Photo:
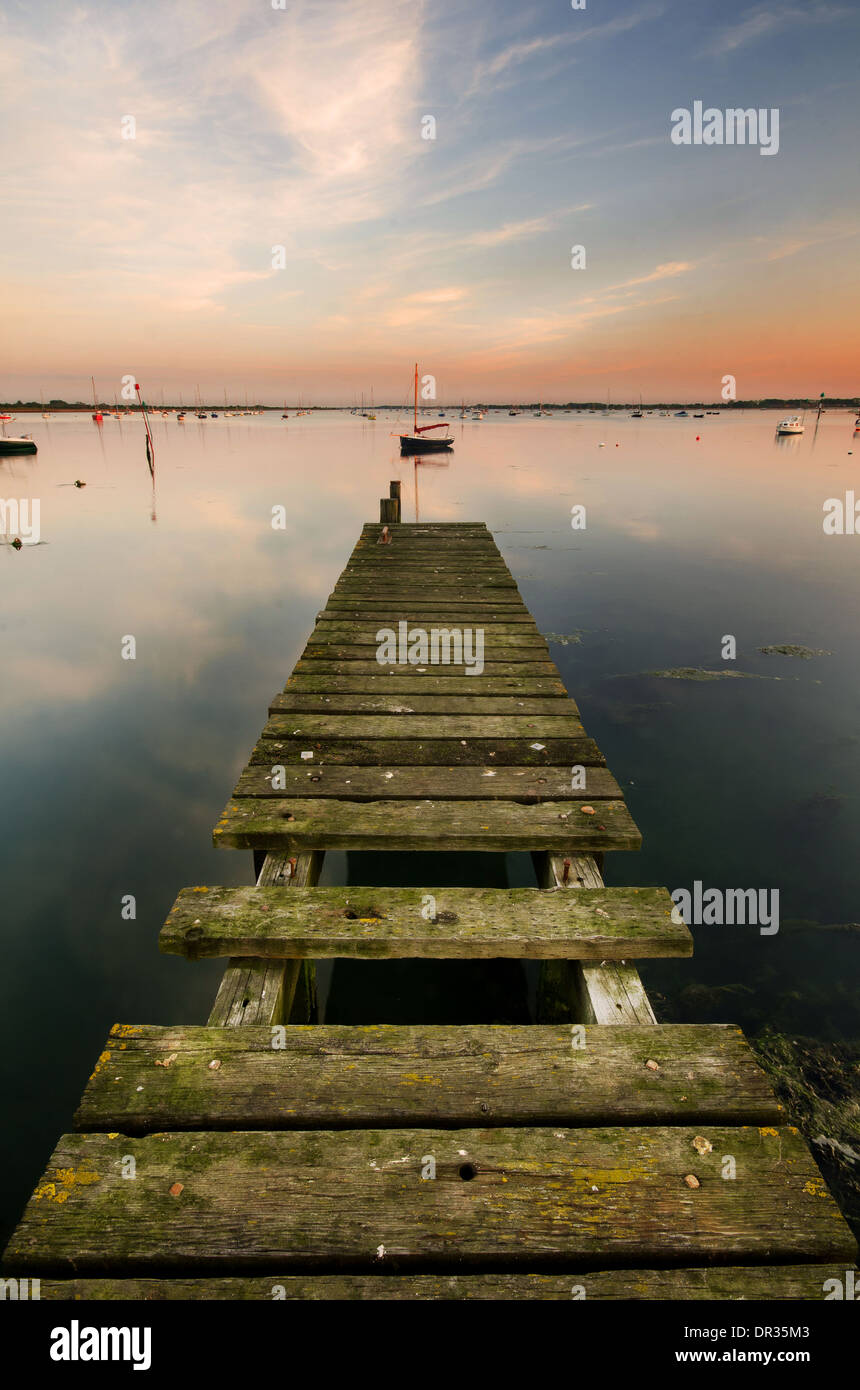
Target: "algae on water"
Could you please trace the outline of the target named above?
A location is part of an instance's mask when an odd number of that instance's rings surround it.
[[[860,1067],[860,1043],[850,1041],[826,1044],[806,1037],[787,1035],[767,1030],[749,1041],[771,1079],[777,1094],[786,1106],[789,1120],[795,1123],[813,1147],[814,1155],[846,1218],[856,1234],[860,1234]]]
[[[833,654],[829,651],[824,649],[815,649],[795,644],[774,644],[758,648],[762,654],[769,655],[777,654],[796,657],[807,661],[814,656]]]
[[[776,677],[768,677],[731,669],[715,671],[703,668],[681,667],[658,670],[653,670],[642,673],[647,676],[665,679],[692,681],[710,681],[727,678],[758,679],[780,679]]]

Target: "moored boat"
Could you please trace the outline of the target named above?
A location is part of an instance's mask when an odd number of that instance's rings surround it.
[[[418,366],[416,362],[414,372],[414,419],[412,435],[400,435],[400,445],[402,453],[436,452],[453,449],[453,441],[449,436],[433,438],[429,437],[428,431],[450,428],[448,422],[438,423],[419,427],[417,423],[418,415],[417,403],[418,385]]]
[[[793,435],[802,434],[805,429],[800,416],[794,415],[785,418],[779,422],[776,427],[776,431],[777,435]]]
[[[30,436],[15,437],[0,436],[0,454],[4,455],[21,454],[33,454],[37,452],[37,446]]]

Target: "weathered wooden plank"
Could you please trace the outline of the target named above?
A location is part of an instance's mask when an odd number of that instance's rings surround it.
[[[308,640],[315,645],[322,643],[339,643],[366,644],[377,648],[382,640],[378,634],[392,628],[392,623],[377,621],[368,623],[351,621],[343,622],[323,620],[317,622]],[[472,632],[482,630],[484,651],[492,647],[523,646],[543,648],[547,645],[534,624],[486,623],[482,621],[472,627]],[[452,630],[449,623],[439,631]],[[392,629],[397,636],[396,623]],[[430,664],[427,657],[423,664]]]
[[[389,572],[345,572],[338,578],[332,593],[343,597],[367,592],[382,597],[395,591],[399,597],[407,601],[422,597],[430,601],[442,600],[446,601],[462,597],[470,598],[473,603],[477,594],[492,600],[520,597],[517,582],[510,574],[487,575],[479,582],[474,574],[462,568],[458,575],[453,572],[435,575],[431,583],[427,576],[415,575],[410,581],[409,574]]]
[[[409,565],[445,565],[458,564],[464,568],[470,565],[481,568],[485,565],[500,565],[506,562],[494,542],[479,538],[462,538],[454,540],[412,540],[393,533],[389,542],[380,544],[378,539],[358,546],[349,554],[346,564],[353,566],[364,563],[372,567],[378,564]]]
[[[232,958],[223,976],[208,1022],[210,1026],[232,1028],[263,1024],[268,1025],[281,1024],[301,1010],[301,1001],[312,989],[311,973],[314,967],[310,961],[262,959]],[[318,881],[325,856],[313,851],[292,858],[275,854],[266,856],[257,880],[257,887],[313,887]]]
[[[358,598],[365,597],[382,600],[393,596],[407,606],[422,599],[429,604],[453,605],[465,598],[473,600],[478,592],[495,602],[496,598],[519,597],[519,592],[513,579],[487,579],[478,584],[474,576],[465,575],[458,581],[451,575],[444,579],[437,575],[433,580],[416,578],[410,583],[407,576],[396,575],[366,576],[347,575],[336,583],[332,596]]]
[[[313,712],[329,715],[338,713],[396,715],[440,714],[482,716],[540,717],[548,715],[578,715],[577,707],[565,694],[534,697],[522,696],[488,696],[475,690],[474,694],[416,694],[404,688],[396,694],[303,692],[290,688],[272,698],[268,709],[271,715]]]
[[[854,1260],[857,1246],[796,1130],[789,1128],[680,1125],[591,1129],[522,1128],[159,1133],[142,1137],[94,1133],[63,1135],[6,1249],[7,1269],[29,1275],[165,1270],[307,1269],[331,1263],[375,1273],[384,1259],[417,1271],[443,1267],[456,1257],[459,1270],[494,1265],[522,1270],[539,1261],[729,1263]],[[723,1180],[723,1157],[733,1156],[738,1180]],[[434,1161],[435,1179],[422,1180],[429,1155]],[[135,1180],[123,1177],[129,1156],[135,1160]]]
[[[422,677],[422,668],[396,665],[381,667],[375,659],[361,660],[328,661],[323,657],[315,657],[310,660],[299,659],[294,669],[294,677],[308,677],[321,681],[330,676],[341,676],[351,679],[366,675],[378,679],[417,680]],[[463,681],[476,682],[509,679],[516,683],[549,677],[562,683],[556,664],[548,659],[529,661],[517,661],[508,663],[485,661],[481,676],[465,677],[453,667],[423,668],[423,674],[436,681]]]
[[[286,765],[318,763],[344,765],[369,765],[387,768],[395,766],[473,766],[500,767],[506,765],[542,767],[584,765],[605,765],[605,760],[595,742],[587,737],[528,742],[522,739],[428,739],[420,740],[394,739],[315,739],[262,737],[255,746],[250,759],[250,764],[264,764],[269,770],[274,763]]]
[[[479,592],[491,581],[505,581],[505,587],[515,587],[517,583],[501,557],[489,558],[474,554],[444,560],[437,557],[425,560],[392,556],[389,547],[382,547],[374,557],[353,557],[341,573],[340,579],[379,579],[381,583],[388,584],[396,576],[414,584],[434,581],[437,577],[442,584],[471,581],[475,590]]]
[[[477,573],[486,568],[498,568],[506,565],[501,553],[494,543],[477,539],[446,542],[404,542],[403,537],[392,537],[391,542],[382,545],[375,543],[353,549],[346,562],[348,567],[367,566],[371,568],[386,566],[399,567],[414,566],[419,567],[474,566]]]
[[[492,542],[464,542],[443,546],[433,543],[419,547],[413,544],[404,546],[402,541],[398,544],[392,543],[381,548],[377,545],[355,549],[347,559],[347,567],[367,566],[372,568],[385,567],[417,566],[421,568],[474,566],[476,573],[481,574],[486,569],[507,568],[499,550]]]
[[[584,1296],[589,1302],[611,1300],[707,1301],[711,1300],[814,1301],[836,1297],[835,1288],[845,1290],[848,1270],[844,1262],[824,1264],[698,1267],[678,1269],[619,1269],[561,1274],[419,1275],[286,1275],[275,1273],[264,1277],[47,1279],[41,1281],[41,1300],[204,1301],[208,1300],[363,1301],[566,1301]]]
[[[432,563],[438,559],[444,563],[460,558],[462,564],[474,561],[479,564],[489,561],[501,562],[501,553],[492,538],[473,536],[464,536],[452,538],[427,538],[417,539],[392,534],[391,542],[380,548],[378,544],[378,537],[367,543],[359,543],[350,554],[348,563],[356,563],[363,560],[369,563],[386,563],[393,560],[397,563]]]
[[[401,554],[408,555],[425,552],[429,553],[455,550],[490,549],[498,554],[498,547],[490,532],[468,531],[443,533],[439,532],[423,534],[404,532],[393,538],[391,543]],[[354,547],[353,554],[371,553],[381,531],[381,524],[376,532],[362,535]]]
[[[504,613],[527,614],[533,616],[519,593],[511,590],[484,595],[475,587],[468,598],[443,605],[427,601],[423,596],[406,603],[401,598],[397,588],[365,599],[360,595],[331,593],[325,601],[326,609],[337,610],[364,607],[377,611],[381,609],[392,611],[403,610],[402,616],[409,616],[417,611],[430,612],[441,608],[447,613],[452,607],[459,612],[488,614],[497,611]]]
[[[284,1035],[270,1028],[223,1029],[115,1025],[104,1046],[102,1064],[88,1083],[74,1121],[76,1129],[136,1133],[184,1129],[279,1129],[497,1125],[782,1124],[785,1114],[739,1028],[689,1025],[635,1028],[512,1026],[336,1026],[290,1027]]]
[[[438,608],[446,610],[451,606],[468,611],[482,610],[486,612],[512,610],[519,614],[530,612],[516,587],[495,588],[484,590],[478,580],[473,580],[469,597],[459,600],[449,594],[445,601],[426,599],[423,594],[440,586],[422,575],[411,580],[407,574],[402,577],[402,587],[414,595],[409,600],[401,598],[401,582],[394,583],[388,575],[381,575],[379,581],[359,578],[357,582],[362,583],[376,591],[365,599],[358,593],[332,591],[326,599],[325,606],[336,608],[365,606],[375,610],[382,606],[401,608],[404,616],[411,615],[415,608],[427,610]],[[442,589],[450,590],[450,584],[442,584]]]
[[[446,534],[453,535],[460,533],[466,534],[475,532],[493,535],[486,522],[481,520],[458,519],[450,522],[434,521],[402,522],[401,528],[404,535],[417,537],[423,534],[433,537]],[[376,538],[383,527],[379,522],[369,521],[362,524],[361,538]]]
[[[451,611],[472,610],[479,606],[490,620],[497,609],[503,621],[510,610],[521,618],[526,614],[533,618],[513,584],[487,588],[473,575],[467,597],[463,597],[469,582],[467,577],[457,580],[443,580],[438,574],[398,571],[376,576],[345,577],[326,599],[324,607],[337,609],[360,607],[376,611],[383,607],[403,618],[413,619],[416,608],[440,611],[446,619]]]
[[[292,850],[323,849],[476,850],[490,852],[537,849],[558,850],[574,845],[582,852],[638,849],[642,839],[623,801],[601,801],[593,814],[584,814],[581,803],[566,801],[522,805],[507,801],[388,801],[354,802],[321,799],[268,800],[250,797],[230,801],[212,836],[216,847]]]
[[[581,962],[549,963],[542,968],[542,993],[556,996],[569,1011],[572,1018],[584,1023],[607,1025],[656,1025],[656,1018],[637,969],[627,962],[607,960],[598,966]],[[596,891],[603,887],[603,878],[593,858],[577,855],[571,850],[567,855],[534,855],[537,878],[540,887],[551,891],[559,887]]]
[[[402,695],[409,698],[419,695],[455,695],[539,697],[567,697],[567,692],[561,680],[547,676],[531,676],[518,678],[514,676],[419,675],[411,667],[411,677],[393,674],[386,667],[383,674],[378,674],[380,668],[374,663],[375,673],[356,674],[352,676],[329,673],[307,674],[303,670],[288,678],[284,693],[344,695],[356,693],[390,695]]]
[[[572,788],[571,768],[499,767],[397,767],[349,765],[322,766],[310,759],[302,764],[250,764],[242,772],[233,793],[234,797],[252,796],[287,799],[291,797],[325,797],[347,800],[409,799],[452,800],[476,799],[481,801],[523,799],[594,801],[618,799],[623,795],[613,775],[604,767],[582,767],[585,786]]]
[[[387,665],[375,662],[375,656],[379,644],[309,642],[301,654],[301,662],[308,662],[319,658],[327,662],[347,662],[356,659],[366,664],[373,661],[380,672],[413,671],[421,668],[397,664]],[[484,657],[484,670],[488,670],[492,664],[512,665],[521,662],[530,664],[549,661],[547,644],[520,645],[499,647],[495,642],[489,646],[485,644]],[[426,670],[441,674],[447,670],[454,674],[462,674],[463,666],[441,665],[431,667],[428,661]]]
[[[352,603],[342,607],[327,605],[317,617],[323,623],[374,623],[377,628],[392,627],[397,631],[397,623],[408,623],[409,628],[454,627],[462,628],[514,623],[521,627],[534,627],[535,622],[527,608],[484,606],[467,609],[460,605],[445,607],[436,606],[418,613],[413,605],[405,606],[393,598],[387,603],[378,602],[376,607],[357,607]]]
[[[653,888],[584,890],[578,894],[531,889],[318,887],[290,890],[241,887],[192,887],[181,890],[160,933],[159,946],[165,952],[197,958],[213,956],[395,958],[555,958],[591,960],[691,956],[693,941],[685,924],[672,921],[672,900],[666,890]]]
[[[583,726],[575,714],[564,714],[537,716],[499,716],[382,714],[376,715],[323,714],[298,712],[294,714],[275,714],[270,717],[263,730],[263,738],[297,737],[311,740],[329,738],[383,740],[395,737],[402,739],[449,738],[514,739],[524,743],[562,737],[575,738],[584,736]]]

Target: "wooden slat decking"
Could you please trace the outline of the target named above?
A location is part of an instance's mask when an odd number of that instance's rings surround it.
[[[664,888],[605,889],[600,867],[605,850],[637,848],[640,835],[486,527],[476,522],[390,527],[390,543],[379,545],[381,526],[367,525],[263,731],[214,835],[216,844],[253,848],[260,856],[256,887],[184,889],[161,932],[164,950],[230,957],[207,1027],[114,1026],[84,1093],[72,1132],[60,1141],[6,1249],[6,1270],[41,1280],[43,1299],[691,1299],[822,1299],[856,1259],[856,1245],[812,1159],[736,1027],[658,1025],[633,960],[690,953],[693,945]],[[542,1015],[569,1021],[529,1026],[299,1026],[313,1014],[313,957],[540,958]],[[324,852],[331,849],[532,850],[538,889],[319,888]],[[375,634],[402,621],[412,627],[483,628],[486,643],[480,676],[455,665],[379,665]],[[384,513],[399,515],[395,489]]]
[[[333,1264],[368,1272],[385,1257],[407,1270],[478,1267],[585,1261],[656,1263],[791,1263],[854,1258],[856,1246],[796,1129],[675,1125],[671,1127],[308,1130],[160,1133],[139,1137],[95,1132],[63,1135],[6,1251],[13,1272],[83,1274],[121,1270],[125,1275],[185,1267],[217,1274],[252,1269],[314,1269]],[[726,1182],[721,1169],[725,1153],[733,1156],[740,1179]],[[137,1176],[129,1182],[121,1170],[131,1157]],[[424,1180],[428,1156],[434,1160],[435,1178]]]
[[[673,903],[666,889],[597,889],[574,894],[531,889],[413,888],[294,888],[286,895],[279,887],[185,888],[178,897],[160,934],[161,950],[194,958],[213,956],[399,958],[488,958],[594,960],[684,956],[692,955],[692,939],[685,924],[673,920]]]
[[[75,1116],[75,1129],[138,1133],[182,1129],[242,1129],[502,1125],[737,1124],[784,1125],[785,1114],[740,1030],[729,1026],[680,1025],[627,1027],[441,1025],[317,1026],[293,1026],[274,1036],[271,1027],[225,1028],[114,1026]]]
[[[207,1300],[362,1301],[569,1301],[586,1298],[590,1303],[602,1301],[819,1300],[830,1295],[834,1284],[844,1288],[847,1270],[844,1262],[824,1264],[597,1270],[564,1274],[410,1275],[299,1275],[275,1272],[262,1277],[227,1278],[41,1279],[42,1300],[203,1301]]]
[[[215,831],[215,844],[294,853],[310,849],[445,849],[502,851],[521,848],[594,854],[639,848],[641,837],[609,772],[592,777],[589,770],[602,762],[549,656],[549,651],[490,533],[480,524],[393,527],[391,544],[378,544],[381,526],[366,525],[285,689],[271,701],[269,719]],[[479,628],[484,634],[484,671],[470,676],[462,664],[383,665],[375,660],[381,629]],[[292,775],[273,786],[273,767],[289,767]],[[587,768],[584,787],[571,774],[576,766]]]

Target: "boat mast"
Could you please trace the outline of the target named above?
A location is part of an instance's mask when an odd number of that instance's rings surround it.
[[[418,365],[416,361],[414,375],[414,432],[417,436],[417,403],[418,381]]]

